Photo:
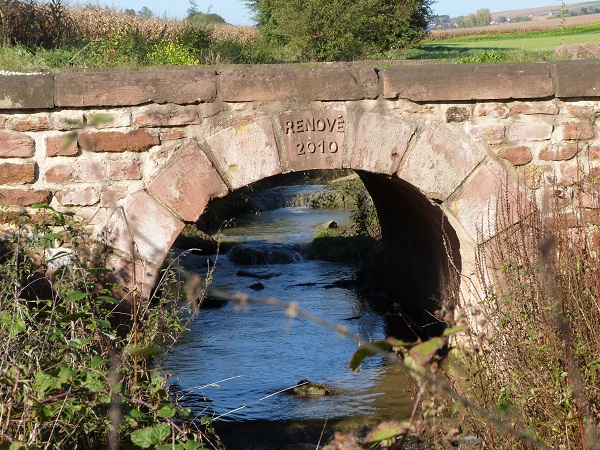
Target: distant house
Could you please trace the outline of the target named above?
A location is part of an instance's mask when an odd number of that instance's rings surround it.
[[[490,25],[498,25],[499,23],[499,21],[495,18],[494,17],[490,23]]]

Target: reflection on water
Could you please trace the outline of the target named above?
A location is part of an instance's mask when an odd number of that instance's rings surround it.
[[[221,308],[202,310],[165,365],[165,370],[173,375],[174,388],[182,391],[182,403],[196,413],[231,421],[266,420],[303,420],[377,415],[382,418],[404,419],[410,413],[411,401],[408,392],[412,387],[405,374],[385,366],[381,358],[368,359],[359,372],[352,372],[347,365],[357,346],[352,340],[344,339],[327,329],[303,319],[287,317],[282,310],[269,306],[252,306],[243,310],[233,304],[227,304]],[[364,339],[384,339],[384,318],[373,310],[352,291],[334,286],[333,282],[351,278],[354,268],[347,264],[303,260],[289,264],[271,264],[251,266],[241,266],[231,263],[225,255],[219,255],[212,286],[227,292],[244,292],[252,295],[297,302],[302,309],[334,323],[342,324]],[[238,221],[238,227],[226,230],[225,239],[231,241],[263,240],[263,245],[273,242],[307,244],[312,237],[316,225],[331,220],[344,224],[348,224],[348,212],[336,210],[314,210],[303,208],[282,208]],[[303,379],[325,384],[335,391],[336,395],[317,398],[296,398],[285,390]],[[201,272],[206,266],[206,257],[188,255],[182,260],[186,269]],[[260,292],[255,292],[249,287],[258,281],[262,284]],[[238,276],[240,269],[251,276]]]

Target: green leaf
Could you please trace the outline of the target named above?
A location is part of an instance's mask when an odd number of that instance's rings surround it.
[[[388,421],[381,423],[366,436],[363,444],[374,444],[380,442],[389,440],[402,435],[408,432],[409,428],[408,422],[401,422]]]
[[[81,318],[87,317],[90,315],[87,313],[77,313],[75,314],[71,314],[63,316],[60,320],[61,323],[68,322],[74,322]]]
[[[160,423],[160,424],[131,432],[131,440],[134,444],[144,448],[148,448],[162,444],[165,439],[171,435],[171,427],[166,423]]]
[[[96,355],[92,358],[91,363],[91,367],[92,369],[96,369],[105,365],[108,361],[103,358],[99,355]]]
[[[148,416],[146,414],[141,411],[137,409],[132,409],[129,414],[132,417],[136,419],[144,419]]]
[[[115,297],[105,296],[100,296],[96,297],[96,301],[97,300],[112,304],[120,304],[120,301],[114,298]]]
[[[146,355],[150,356],[157,355],[162,353],[162,349],[154,344],[149,346],[127,346],[125,350],[132,355]]]
[[[82,300],[87,297],[88,294],[85,292],[78,291],[74,291],[66,294],[66,296],[69,300],[74,301],[78,301]]]
[[[409,352],[409,355],[414,365],[416,370],[418,370],[426,364],[431,361],[431,360],[439,350],[443,348],[445,344],[445,339],[438,337],[436,337],[412,347]]]
[[[158,416],[160,417],[167,418],[171,418],[175,416],[176,412],[175,408],[171,405],[167,404],[160,407],[158,411]]]
[[[204,447],[205,446],[201,443],[195,441],[189,440],[190,441],[186,441],[184,445],[185,450],[194,450],[203,449]]]
[[[393,346],[390,342],[386,341],[376,341],[374,342],[359,346],[353,355],[350,362],[350,368],[354,371],[358,370],[365,358],[383,353],[392,350]]]
[[[76,348],[78,348],[86,345],[92,342],[93,340],[92,338],[88,338],[84,339],[77,338],[70,341],[70,343],[71,347]]]
[[[55,210],[51,207],[50,207],[48,203],[36,203],[31,206],[32,209],[48,209]]]
[[[466,330],[468,328],[465,326],[458,326],[456,327],[445,329],[442,336],[446,337],[447,336],[453,335],[462,331]]]
[[[93,392],[98,392],[107,388],[107,383],[105,375],[103,373],[95,372],[87,372],[85,381],[81,384],[88,389]]]

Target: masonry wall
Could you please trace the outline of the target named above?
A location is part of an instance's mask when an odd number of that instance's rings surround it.
[[[443,203],[475,242],[474,225],[482,211],[476,207],[479,183],[470,191],[455,192],[456,186],[446,188],[444,176],[432,178],[426,166],[441,163],[452,176],[467,165],[471,169],[490,160],[515,180],[524,181],[530,189],[539,189],[542,178],[551,178],[568,189],[579,181],[582,172],[600,177],[600,136],[596,116],[600,114],[600,61],[576,61],[538,64],[402,66],[381,69],[325,65],[312,68],[285,68],[270,66],[212,71],[195,69],[0,76],[0,206],[19,209],[43,202],[73,211],[85,219],[99,237],[113,216],[136,194],[147,190],[158,206],[166,205],[157,192],[168,188],[168,182],[155,180],[177,153],[197,145],[206,155],[206,165],[214,168],[194,191],[199,203],[188,212],[180,205],[163,246],[168,246],[184,222],[196,220],[211,197],[217,197],[261,177],[315,166],[300,167],[286,154],[285,131],[277,131],[268,143],[259,140],[265,136],[258,130],[255,152],[240,154],[239,158],[261,158],[261,146],[274,147],[277,168],[261,168],[249,178],[232,173],[226,165],[226,137],[210,139],[219,133],[247,126],[278,129],[282,115],[305,111],[343,112],[344,147],[334,165],[400,177],[418,187],[430,199]],[[460,140],[468,141],[483,156],[477,161],[465,160],[460,150]],[[592,191],[583,197],[593,216],[599,201]],[[470,197],[475,213],[455,208],[461,197]],[[158,267],[167,249],[161,248],[159,253],[142,256]],[[134,254],[107,239],[127,260]],[[388,119],[391,127],[406,123],[387,135],[385,131]],[[385,154],[378,148],[387,145],[395,150]]]

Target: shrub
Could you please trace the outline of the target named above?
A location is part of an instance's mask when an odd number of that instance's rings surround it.
[[[152,46],[152,49],[146,57],[146,62],[150,65],[195,65],[199,63],[198,59],[192,55],[189,49],[180,43],[172,42],[161,42]]]
[[[179,313],[177,298],[167,296],[144,302],[133,294],[134,311],[132,320],[126,328],[116,329],[115,325],[124,322],[118,311],[119,301],[113,297],[116,287],[107,282],[108,269],[86,267],[79,258],[91,248],[84,226],[70,214],[60,213],[45,205],[38,205],[41,211],[36,215],[2,213],[1,222],[15,245],[7,244],[0,248],[0,336],[3,344],[0,353],[0,447],[13,449],[30,448],[112,448],[146,448],[174,442],[191,449],[203,448],[209,438],[189,420],[190,412],[179,407],[170,396],[164,375],[154,355],[173,343],[184,329],[185,320]]]

